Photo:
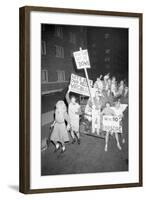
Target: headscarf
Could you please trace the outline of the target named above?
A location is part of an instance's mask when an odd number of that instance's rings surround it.
[[[56,104],[56,109],[57,109],[63,112],[66,112],[67,110],[66,106],[63,100],[59,100]]]

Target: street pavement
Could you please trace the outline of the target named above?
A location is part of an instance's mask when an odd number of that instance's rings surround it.
[[[63,154],[59,151],[55,153],[55,151],[54,153],[55,147],[51,142],[49,146],[49,147],[41,152],[42,154],[41,160],[42,168],[41,174],[44,175],[49,175],[70,174],[87,173],[108,172],[112,172],[127,171],[128,169],[128,135],[126,135],[126,143],[122,145],[121,138],[120,136],[120,140],[122,148],[121,152],[118,148],[117,149],[115,138],[111,136],[110,137],[109,143],[108,152],[104,152],[104,139],[87,135],[82,133],[81,136],[81,143],[80,145],[76,143],[74,144],[71,143],[71,139],[70,137],[70,141],[66,146],[66,150]],[[44,129],[47,130],[47,128]]]
[[[122,147],[121,151],[117,148],[115,138],[111,136],[109,142],[108,152],[104,152],[104,139],[87,135],[83,133],[80,133],[81,137],[81,144],[79,145],[76,143],[72,145],[72,139],[70,136],[70,142],[66,146],[66,150],[62,155],[59,150],[58,152],[54,153],[55,147],[52,142],[46,149],[46,140],[50,135],[50,123],[42,125],[41,132],[41,175],[50,175],[69,174],[88,173],[107,172],[111,172],[128,171],[128,108],[124,115],[123,124],[123,131],[126,137],[126,143],[122,144],[120,136],[120,142]],[[42,108],[42,114],[48,112],[54,109],[55,104],[59,99],[63,99],[64,94],[63,93],[59,95],[44,96],[42,100],[43,101]],[[48,102],[50,103],[48,106]]]

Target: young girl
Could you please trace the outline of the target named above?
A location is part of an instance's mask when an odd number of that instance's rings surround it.
[[[69,122],[69,117],[67,113],[66,105],[65,105],[64,101],[60,100],[61,101],[58,101],[56,105],[55,116],[55,120],[52,126],[54,126],[54,128],[52,133],[50,139],[54,143],[56,148],[55,151],[55,153],[58,149],[59,150],[61,144],[62,151],[61,149],[62,154],[65,150],[65,142],[68,142],[69,141],[69,137],[67,129],[69,128],[70,120]],[[65,120],[68,124],[66,128]]]
[[[122,104],[120,103],[120,99],[117,99],[116,103],[115,101],[115,107],[113,107],[114,111],[117,117],[118,116],[120,118],[120,122],[121,122],[119,133],[121,133],[122,139],[122,143],[125,143],[125,138],[124,135],[126,134],[123,134],[123,130],[122,125],[123,127],[122,121],[123,115],[124,117],[123,113],[126,109],[128,105],[126,104]],[[115,133],[115,135],[118,139],[118,133],[119,132]],[[119,149],[121,149],[121,147],[119,144]]]
[[[68,112],[70,120],[71,128],[71,135],[73,139],[72,143],[75,143],[76,139],[74,138],[78,138],[77,139],[78,144],[80,144],[80,140],[79,125],[79,117],[81,113],[81,109],[79,104],[76,101],[76,97],[72,95],[71,98],[69,98],[70,86],[69,89],[66,95],[66,99],[68,104]]]
[[[106,104],[106,107],[102,110],[101,115],[104,116],[102,115],[110,116],[114,116],[115,114],[115,113],[111,107],[110,108],[110,104],[108,101]],[[109,135],[114,133],[111,131],[113,130],[108,130],[110,131],[106,131],[105,142],[105,151],[109,150],[108,149],[108,145]],[[119,141],[117,139],[117,147],[119,145]]]
[[[104,88],[104,90],[108,90],[109,86],[108,82],[110,74],[109,73],[105,75],[104,78],[103,82]]]
[[[115,77],[112,77],[111,84],[111,91],[114,97],[118,96],[117,95],[117,82]]]
[[[121,96],[123,95],[124,91],[124,89],[125,85],[123,80],[121,80],[119,84],[118,91],[118,95]]]
[[[92,132],[94,135],[95,131],[97,135],[100,135],[100,118],[101,102],[100,97],[98,91],[96,91],[92,90],[92,101],[90,97],[88,104],[89,102],[90,107],[92,107]]]

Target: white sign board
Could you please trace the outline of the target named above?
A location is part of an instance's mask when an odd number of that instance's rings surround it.
[[[83,95],[88,96],[90,96],[89,89],[88,87],[86,78],[73,74],[71,74],[71,78],[70,85],[71,90],[70,91]],[[91,81],[90,79],[89,82],[92,88],[93,83],[92,79]]]
[[[77,67],[77,69],[91,68],[90,67],[90,63],[87,49],[85,50],[81,50],[73,53]]]
[[[117,116],[110,116],[104,115],[103,118],[103,131],[114,132],[122,133],[121,118],[120,118]]]

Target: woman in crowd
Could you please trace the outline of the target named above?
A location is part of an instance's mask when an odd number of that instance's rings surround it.
[[[101,115],[104,116],[104,115],[109,116],[114,116],[115,114],[115,113],[111,107],[110,102],[107,102],[105,108],[102,110]],[[108,146],[109,136],[110,134],[113,135],[113,131],[109,129],[110,130],[106,130],[105,141],[105,149],[104,147],[105,152],[108,151]],[[119,145],[119,141],[117,139],[117,147]]]
[[[70,120],[71,128],[71,135],[73,139],[72,143],[75,143],[76,141],[76,137],[77,139],[77,143],[80,144],[80,140],[79,125],[79,118],[80,120],[79,116],[81,115],[81,109],[79,104],[77,103],[76,98],[73,94],[70,98],[69,95],[70,89],[70,85],[66,95],[66,99],[68,104],[68,112]]]
[[[92,91],[92,100],[91,97],[88,101],[88,104],[90,108],[91,106],[92,114],[92,131],[93,135],[95,132],[98,136],[100,133],[100,126],[101,122],[100,118],[101,106],[102,106],[101,102],[101,98],[100,93],[97,89],[93,88]]]
[[[64,101],[61,100],[56,103],[55,116],[55,120],[53,124],[51,125],[55,127],[54,128],[51,135],[50,140],[51,142],[52,140],[55,145],[55,152],[59,150],[60,146],[62,154],[65,150],[65,142],[68,142],[69,140],[68,130],[70,126],[70,122],[69,117],[67,113],[67,109],[65,104]],[[68,125],[66,127],[65,121],[66,121]]]

